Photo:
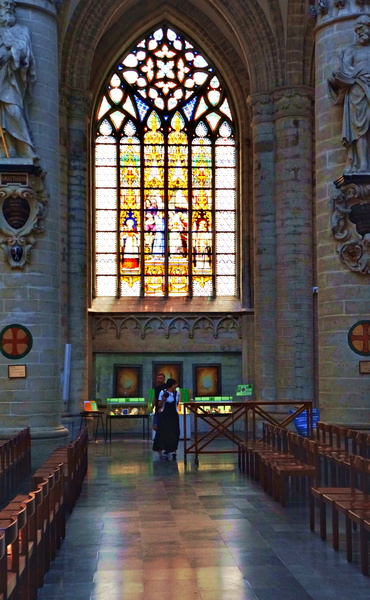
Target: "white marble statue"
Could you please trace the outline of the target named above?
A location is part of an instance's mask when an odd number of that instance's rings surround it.
[[[0,157],[22,157],[35,158],[36,156],[28,122],[27,105],[27,97],[30,92],[30,87],[35,80],[35,71],[29,29],[16,23],[15,8],[15,0],[0,0],[0,137]]]
[[[335,104],[343,104],[343,119],[342,134],[343,142],[347,150],[347,162],[344,173],[370,173],[370,16],[364,15],[355,20],[354,30],[358,38],[355,44],[349,46],[342,54],[339,69],[328,80],[329,88]]]

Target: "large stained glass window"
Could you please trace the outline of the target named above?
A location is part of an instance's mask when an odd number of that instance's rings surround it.
[[[106,84],[97,108],[95,150],[95,252],[95,295],[100,296],[137,297],[197,297],[234,296],[236,292],[236,161],[234,121],[225,90],[213,67],[192,44],[169,27],[161,27],[141,40],[117,66]]]

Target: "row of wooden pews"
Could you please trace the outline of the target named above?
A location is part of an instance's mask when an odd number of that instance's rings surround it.
[[[22,430],[8,439],[0,441],[0,505],[10,498],[14,495],[22,480],[29,475],[31,467],[31,441],[29,427]]]
[[[239,467],[256,481],[260,483],[267,492],[284,506],[287,504],[290,486],[294,483],[295,487],[307,489],[307,480],[310,485],[316,481],[319,465],[316,446],[314,442],[282,427],[270,424],[263,423],[263,439],[256,441],[251,440],[239,444],[238,452],[239,456]]]
[[[261,440],[250,440],[239,444],[239,468],[261,484],[267,492],[285,507],[289,492],[293,487],[299,491],[308,492],[311,531],[315,530],[316,503],[318,505],[320,536],[325,541],[327,537],[327,508],[331,517],[332,544],[334,550],[339,550],[340,542],[340,518],[344,519],[346,554],[349,563],[353,558],[353,545],[354,531],[358,531],[361,570],[363,574],[369,575],[368,539],[370,534],[370,434],[343,427],[317,422],[316,440],[304,438],[284,428],[269,424],[263,424],[263,436]]]
[[[318,442],[319,454],[323,462],[323,474],[322,481],[311,487],[309,499],[310,511],[310,530],[315,531],[315,504],[319,506],[319,527],[321,539],[327,540],[327,507],[331,516],[332,546],[337,552],[340,548],[340,518],[344,519],[345,527],[346,558],[351,563],[353,559],[353,543],[354,531],[359,532],[357,536],[359,545],[361,571],[365,575],[369,574],[368,540],[370,532],[370,434],[346,428],[320,423],[318,433]]]
[[[16,496],[0,513],[0,600],[34,600],[37,596],[37,588],[43,585],[44,578],[65,534],[65,511],[71,512],[80,493],[87,468],[87,459],[88,439],[87,428],[84,428],[73,442],[57,449],[33,475],[30,494]]]

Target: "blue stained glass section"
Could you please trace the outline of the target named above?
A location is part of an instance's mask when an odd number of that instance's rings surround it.
[[[183,110],[188,120],[190,121],[193,115],[194,110],[197,99],[197,97],[195,97],[183,107]]]
[[[149,107],[139,98],[136,95],[134,96],[138,110],[140,117],[141,120],[143,121],[146,115],[149,110]]]

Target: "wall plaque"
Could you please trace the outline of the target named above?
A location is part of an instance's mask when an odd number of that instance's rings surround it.
[[[5,186],[9,185],[13,185],[28,186],[28,174],[26,173],[0,173],[0,185]]]
[[[370,375],[370,361],[359,361],[359,373],[362,374],[366,374]]]
[[[26,365],[9,365],[8,368],[8,378],[26,378]]]

